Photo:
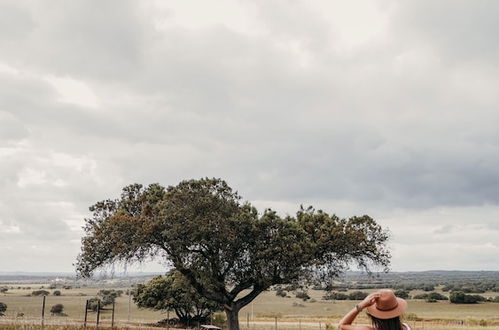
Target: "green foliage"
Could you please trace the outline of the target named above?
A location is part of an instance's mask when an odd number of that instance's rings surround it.
[[[50,310],[50,313],[54,315],[59,315],[63,314],[64,308],[63,304],[55,304],[57,305],[53,305]]]
[[[88,300],[88,309],[94,312],[97,312],[98,309],[103,310],[103,306],[100,298],[96,297],[95,297]]]
[[[451,303],[460,304],[472,304],[484,301],[486,300],[486,298],[480,295],[468,295],[461,291],[452,291],[449,298]]]
[[[61,291],[59,290],[55,290],[54,292],[53,290],[53,295],[56,296],[61,296]]]
[[[123,292],[122,290],[106,289],[102,289],[104,290],[100,290],[97,294],[98,296],[102,297],[101,301],[101,305],[104,306],[112,305],[115,302],[116,298],[121,296]]]
[[[368,296],[369,294],[370,293],[359,291],[353,291],[355,292],[351,292],[348,296],[348,299],[351,300],[362,300]]]
[[[281,289],[277,289],[276,292],[276,296],[285,297],[287,296],[287,292]]]
[[[323,297],[324,300],[346,300],[349,298],[348,295],[340,292],[330,292],[326,294]]]
[[[260,214],[250,204],[241,202],[241,197],[221,179],[186,180],[177,185],[165,188],[155,183],[146,188],[141,185],[135,184],[124,188],[120,199],[100,201],[90,208],[94,215],[86,220],[85,235],[82,240],[82,253],[78,256],[77,270],[80,275],[89,276],[96,268],[118,261],[128,261],[144,260],[151,256],[162,255],[184,276],[203,297],[225,306],[231,328],[237,327],[237,312],[262,292],[277,284],[289,284],[311,280],[319,274],[318,280],[328,279],[338,274],[354,261],[362,269],[368,270],[369,265],[387,266],[390,257],[385,244],[389,236],[372,218],[365,216],[343,219],[312,208],[301,208],[294,217],[281,217],[271,210],[266,210]]]
[[[192,321],[196,321],[205,322],[208,316],[216,311],[222,310],[222,306],[203,297],[198,293],[180,272],[173,270],[166,275],[156,277],[146,284],[139,284],[134,295],[133,300],[139,307],[157,310],[174,310],[182,323],[187,324]]]
[[[3,286],[1,287],[0,288],[0,293],[5,293],[9,290],[8,287],[4,286]]]
[[[428,302],[435,302],[441,300],[446,300],[450,299],[448,297],[437,292],[432,292],[428,293],[420,294],[413,296],[413,299],[423,299],[427,301]]]
[[[4,316],[4,312],[5,313],[7,309],[7,305],[5,303],[1,302],[0,303],[0,316]]]
[[[47,296],[51,293],[45,290],[34,290],[36,291],[32,291],[31,295],[34,296]]]
[[[408,290],[404,290],[400,289],[395,291],[394,290],[394,294],[398,297],[404,299],[409,299],[409,292]]]
[[[311,298],[308,294],[307,292],[303,291],[298,291],[297,293],[296,291],[295,297],[304,300],[302,301],[306,301],[310,299]]]

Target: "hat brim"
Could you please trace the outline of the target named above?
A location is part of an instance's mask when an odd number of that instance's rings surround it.
[[[397,297],[397,307],[391,310],[387,311],[377,309],[376,303],[372,305],[368,307],[367,306],[367,310],[368,314],[380,319],[390,319],[402,315],[407,308],[407,304],[408,305],[406,300]]]

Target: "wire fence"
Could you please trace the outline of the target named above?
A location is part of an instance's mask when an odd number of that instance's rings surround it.
[[[137,318],[130,319],[130,307],[128,307],[128,318],[115,318],[115,304],[112,305],[112,309],[108,308],[105,315],[101,314],[100,302],[95,311],[91,311],[88,300],[82,305],[79,313],[70,317],[60,317],[46,312],[45,296],[40,300],[39,315],[27,315],[15,310],[0,318],[1,328],[8,325],[18,329],[27,329],[47,326],[65,328],[84,328],[88,327],[115,328],[123,329],[128,328],[139,328],[143,329],[158,328],[154,321]],[[249,313],[240,317],[240,330],[337,330],[338,317],[326,318],[302,317],[287,317],[279,316],[254,319]],[[441,319],[415,320],[405,321],[415,330],[446,328],[464,328],[499,327],[499,319],[469,319]],[[168,321],[161,324],[163,328],[179,329],[183,328],[168,317]],[[361,316],[358,321],[362,323],[369,321]],[[198,328],[202,325],[198,323],[190,326],[190,328]],[[222,329],[227,329],[226,325],[221,325]]]

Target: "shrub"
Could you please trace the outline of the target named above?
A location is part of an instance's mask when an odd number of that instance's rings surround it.
[[[6,293],[8,291],[8,287],[3,286],[5,287],[0,287],[0,293]]]
[[[48,291],[44,290],[34,290],[36,291],[32,291],[31,295],[34,296],[48,296],[50,293]]]
[[[303,291],[298,291],[295,295],[295,297],[303,300],[304,301],[309,300],[310,298],[310,297],[307,292]]]
[[[98,310],[99,303],[100,299],[96,297],[88,300],[88,309],[95,312]],[[100,310],[104,309],[103,308],[102,302],[100,305]]]
[[[486,298],[482,296],[478,295],[468,295],[461,291],[455,291],[450,293],[450,301],[451,303],[460,304],[471,304],[480,302],[486,300]]]
[[[59,290],[55,290],[53,293],[54,296],[61,296],[61,291]]]
[[[0,303],[0,316],[4,316],[5,311],[7,310],[7,305],[5,303],[1,302]]]
[[[323,296],[323,299],[326,300],[346,300],[348,299],[348,295],[343,293],[337,292],[330,292]]]
[[[407,290],[399,289],[394,292],[395,295],[400,298],[407,299],[409,298],[409,291]]]
[[[355,292],[351,292],[348,296],[348,299],[351,300],[362,300],[368,296],[368,294],[367,292],[357,291],[353,291]]]
[[[426,299],[441,300],[448,300],[448,297],[437,292],[431,292],[429,293],[428,294],[428,298]]]
[[[282,290],[283,289],[278,289],[276,292],[276,296],[284,297],[288,296],[287,295],[286,291]]]
[[[116,290],[110,289],[112,290],[100,290],[97,295],[102,297],[101,304],[103,306],[112,305],[116,298],[121,296],[123,292],[122,290]]]
[[[51,307],[50,311],[52,315],[59,315],[63,314],[64,307],[63,304],[56,304]]]

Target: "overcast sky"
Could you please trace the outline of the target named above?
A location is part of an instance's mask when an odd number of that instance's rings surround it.
[[[368,213],[392,232],[393,271],[438,269],[499,270],[499,1],[422,0],[404,1],[273,1],[264,0],[198,1],[68,1],[62,0],[38,1],[0,0],[0,271],[72,271],[89,206],[99,200],[118,197],[122,187],[131,183],[174,185],[185,178],[220,177],[260,209],[270,207],[292,215],[302,203],[345,217]],[[143,265],[140,270],[161,270],[160,266]]]

